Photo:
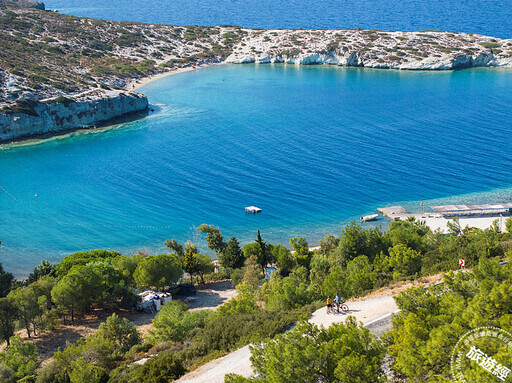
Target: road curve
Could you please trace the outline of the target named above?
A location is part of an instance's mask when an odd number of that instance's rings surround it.
[[[390,328],[390,324],[391,314],[397,310],[397,306],[392,296],[383,296],[355,301],[347,301],[350,311],[346,314],[326,314],[325,308],[322,308],[313,313],[309,321],[319,326],[327,327],[335,323],[343,322],[350,315],[354,316],[356,320],[361,322],[374,333],[379,336],[386,330]],[[185,375],[175,382],[182,383],[223,383],[225,374],[234,373],[247,377],[251,376],[253,372],[250,360],[250,354],[249,346],[244,347],[221,358],[212,361]]]

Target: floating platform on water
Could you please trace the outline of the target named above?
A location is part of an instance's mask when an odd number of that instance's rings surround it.
[[[262,209],[258,207],[254,206],[248,206],[250,207],[245,207],[245,212],[248,213],[254,214],[259,213],[263,210]]]

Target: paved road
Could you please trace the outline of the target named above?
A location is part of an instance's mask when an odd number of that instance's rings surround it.
[[[384,332],[389,330],[392,328],[391,321],[392,313],[385,315],[381,317],[364,324],[364,327],[368,328],[372,333],[379,337],[381,337]],[[397,309],[394,313],[398,312],[398,310]]]
[[[326,314],[325,308],[321,308],[314,313],[309,320],[312,323],[322,326],[327,327],[334,323],[344,322],[348,315],[352,315],[359,321],[366,325],[372,332],[379,336],[387,329],[390,328],[390,322],[391,314],[397,310],[396,304],[392,296],[381,296],[383,297],[369,298],[364,300],[347,302],[350,309],[349,314]],[[250,361],[250,351],[248,345],[242,348],[221,358],[212,361],[185,375],[176,382],[181,383],[223,383],[225,374],[234,373],[247,377],[251,376],[253,372]]]

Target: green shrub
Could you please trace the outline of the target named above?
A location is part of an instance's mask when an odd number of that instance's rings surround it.
[[[108,373],[102,368],[98,367],[91,363],[86,362],[84,359],[80,358],[73,363],[70,370],[69,375],[71,382],[76,383],[104,383],[108,382],[109,378]]]
[[[498,48],[500,45],[499,43],[491,42],[481,42],[480,45],[488,49]]]
[[[35,109],[39,102],[32,100],[25,99],[23,100],[17,100],[13,105],[2,108],[2,111],[7,114],[25,114],[37,117],[39,116]]]
[[[168,351],[148,360],[138,371],[138,381],[142,383],[166,383],[171,382],[177,379],[181,376],[185,374],[186,371],[180,359],[172,351]]]
[[[38,355],[36,346],[23,340],[18,336],[11,337],[11,343],[0,355],[0,363],[2,363],[11,369],[18,380],[33,374],[38,365]]]
[[[74,103],[74,101],[66,97],[62,96],[59,96],[53,100],[55,101],[53,102],[63,104],[67,107],[68,106],[72,103]]]
[[[211,314],[211,310],[188,311],[188,306],[179,301],[173,301],[164,305],[163,306],[156,316],[153,321],[154,330],[149,331],[153,336],[160,341],[184,341],[191,330],[204,327],[208,319]]]
[[[0,382],[5,383],[15,383],[17,380],[12,369],[3,363],[0,363]]]
[[[344,324],[335,324],[326,329],[317,327],[309,323],[303,322],[289,332],[277,336],[274,340],[251,347],[252,351],[251,360],[258,378],[264,381],[273,382],[315,382],[319,381],[338,382],[383,382],[384,378],[381,366],[384,355],[384,348],[380,340],[367,329],[357,325],[356,319],[350,316]],[[251,379],[243,379],[231,376],[226,381],[233,382],[251,382]]]

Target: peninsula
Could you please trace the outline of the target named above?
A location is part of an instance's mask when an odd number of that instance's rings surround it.
[[[0,142],[85,127],[92,127],[129,114],[146,110],[148,106],[148,98],[128,88],[131,81],[152,75],[190,66],[213,63],[249,63],[324,64],[373,68],[408,70],[448,70],[475,67],[512,67],[512,41],[468,33],[457,33],[433,31],[407,32],[389,32],[374,30],[256,30],[233,26],[220,26],[216,27],[156,25],[133,22],[117,22],[70,16],[44,10],[44,4],[30,1],[0,0]]]

